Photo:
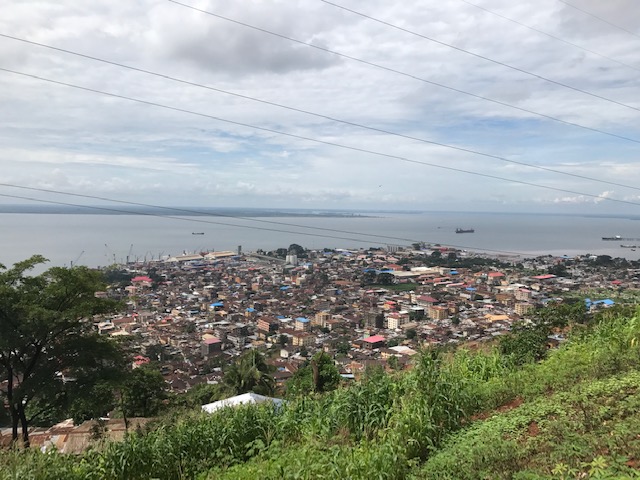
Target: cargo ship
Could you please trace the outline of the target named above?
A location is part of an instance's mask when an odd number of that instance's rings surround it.
[[[619,235],[615,235],[617,236],[607,237],[602,237],[602,240],[605,241],[611,241],[620,240],[623,238]]]
[[[464,233],[474,233],[475,231],[473,228],[469,229],[456,228],[455,233],[459,234]]]

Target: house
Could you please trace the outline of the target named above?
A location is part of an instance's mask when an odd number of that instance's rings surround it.
[[[302,317],[297,317],[295,320],[294,327],[296,331],[309,331],[310,329],[311,324],[309,319]]]
[[[220,352],[222,348],[222,341],[216,337],[212,335],[208,334],[204,334],[202,338],[201,352],[204,357]]]
[[[363,339],[363,347],[371,350],[381,348],[385,345],[386,340],[383,336],[379,335],[374,335]]]

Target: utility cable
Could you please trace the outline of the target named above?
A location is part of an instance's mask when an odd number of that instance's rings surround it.
[[[640,38],[640,35],[634,32],[622,27],[607,20],[590,12],[564,0],[556,0],[561,3],[581,12],[604,23],[609,25],[617,29],[627,33],[635,37]]]
[[[143,203],[113,199],[105,197],[67,192],[58,190],[24,186],[7,183],[0,183],[0,186],[39,192],[56,194],[109,202],[121,204],[162,210],[200,216],[218,217],[249,221],[260,223],[278,225],[301,228],[337,233],[368,236],[385,239],[415,242],[415,240],[406,238],[373,234],[366,234],[358,232],[320,227],[306,226],[298,224],[270,220],[266,220],[243,216],[226,214],[215,212],[205,212],[201,210],[197,210],[178,207],[169,207]]]
[[[592,194],[519,180],[512,179],[495,175],[472,171],[454,167],[441,165],[400,156],[334,142],[249,124],[195,111],[131,97],[55,80],[35,75],[0,67],[0,71],[6,72],[54,84],[111,97],[188,114],[210,119],[238,126],[288,137],[373,155],[436,168],[453,172],[462,173],[544,189],[592,198],[602,201],[610,201],[623,204],[640,205],[640,203]]]
[[[472,6],[485,12],[535,32],[546,36],[550,38],[568,45],[618,64],[625,67],[638,71],[640,71],[640,68],[595,51],[587,48],[555,35],[506,16],[466,0],[458,0],[468,5]]]
[[[362,59],[317,45],[278,33],[205,10],[173,0],[167,0],[168,2],[196,11],[236,24],[299,44],[307,46],[330,54],[389,72],[407,77],[415,80],[476,98],[541,116],[545,116],[544,115],[518,107],[512,105],[504,102],[464,91],[405,72]],[[612,102],[640,112],[640,108],[635,107],[602,97],[598,97],[606,101]],[[582,91],[574,87],[566,86],[573,90]],[[597,95],[584,92],[583,93],[597,97]]]
[[[495,64],[533,77],[547,82],[562,87],[627,108],[640,112],[640,107],[636,107],[577,87],[522,69],[468,50],[435,39],[419,33],[363,13],[332,2],[327,0],[319,0],[324,3],[373,21],[438,44],[472,56]],[[174,0],[166,0],[174,3],[178,3]]]
[[[640,187],[627,185],[554,169],[510,159],[496,155],[476,151],[456,146],[366,125],[329,116],[246,95],[233,92],[167,75],[80,53],[0,33],[0,37],[6,38],[80,57],[134,71],[150,75],[191,86],[205,89],[232,96],[313,116],[363,129],[429,144],[484,156],[505,162],[554,173],[625,188],[640,190]],[[541,114],[537,114],[562,123],[630,141],[640,144],[640,141],[569,122]]]
[[[83,208],[114,213],[136,215],[165,218],[175,220],[206,224],[219,225],[255,230],[276,232],[299,235],[344,240],[363,242],[374,242],[373,240],[357,238],[351,238],[325,234],[302,232],[249,225],[243,225],[202,219],[192,218],[188,218],[149,212],[136,212],[129,210],[119,209],[108,207],[94,206],[78,204],[67,202],[40,199],[32,197],[6,194],[0,194],[1,197],[18,199],[57,205]],[[407,240],[414,243],[418,240]],[[391,245],[402,246],[399,244],[389,244]]]
[[[246,225],[240,225],[200,219],[179,217],[148,212],[137,212],[107,207],[93,206],[50,200],[41,199],[32,197],[4,194],[0,193],[0,197],[17,199],[49,204],[90,209],[95,210],[121,214],[137,215],[163,218],[174,220],[206,224],[221,225],[241,228],[275,232],[315,237],[354,241],[364,243],[376,243],[402,247],[407,246],[402,244],[392,244],[384,242],[377,242],[369,239],[353,238],[349,238],[331,235],[326,235],[313,233],[292,231]],[[464,250],[468,250],[515,255],[522,256],[531,255],[526,253],[492,249],[481,248],[450,244],[446,244],[446,246]],[[440,242],[429,242],[422,240],[414,240],[406,239],[412,243],[443,244]],[[164,208],[166,207],[155,206],[158,208]],[[367,236],[370,234],[363,234]]]

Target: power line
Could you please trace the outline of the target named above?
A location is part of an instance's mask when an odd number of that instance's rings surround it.
[[[587,48],[550,33],[531,26],[514,19],[508,17],[479,5],[478,5],[467,0],[459,0],[468,5],[472,6],[485,12],[523,27],[573,47],[605,59],[631,69],[638,71],[640,71],[640,68],[634,66],[611,57]]]
[[[81,53],[28,40],[13,36],[0,33],[0,37],[8,38],[14,40],[64,53],[69,54],[115,66],[180,83],[221,93],[252,101],[293,111],[376,132],[452,149],[468,153],[472,153],[505,162],[549,172],[625,188],[640,190],[640,187],[632,186],[604,180],[542,166],[514,160],[499,156],[439,142],[366,125],[329,116],[310,111],[233,92],[155,72]],[[569,122],[541,114],[537,114],[559,122],[631,141],[639,144],[640,141]]]
[[[448,166],[440,165],[400,156],[342,144],[334,142],[258,126],[190,110],[149,101],[68,83],[5,68],[0,68],[2,71],[50,83],[85,91],[156,107],[211,119],[229,124],[312,142],[378,156],[431,167],[503,181],[575,195],[626,204],[640,205],[640,203],[599,195],[586,193],[519,180]],[[479,152],[468,151],[472,153],[488,156]]]
[[[414,243],[415,239],[373,234],[365,234],[358,232],[320,227],[307,226],[286,222],[258,219],[250,217],[217,213],[212,213],[178,207],[168,207],[150,204],[120,200],[93,195],[80,194],[51,189],[39,188],[6,183],[0,183],[1,186],[40,192],[57,194],[89,199],[98,200],[127,205],[177,212],[202,216],[209,216],[236,219],[261,223],[279,225],[338,233],[358,235],[364,235],[384,239],[406,241]]]
[[[640,39],[640,35],[634,32],[622,27],[607,20],[588,11],[570,3],[564,0],[558,0],[559,2],[564,4],[587,15],[600,21],[613,27],[629,34]]]
[[[475,57],[533,77],[583,94],[627,108],[640,112],[640,108],[585,90],[564,83],[499,61],[435,39],[419,33],[399,26],[335,3],[325,0],[320,0],[321,2],[349,12],[362,17],[398,30],[464,53]],[[179,3],[174,0],[166,0],[175,3]]]
[[[399,244],[390,244],[386,242],[378,242],[368,239],[352,238],[304,232],[290,231],[286,230],[245,225],[230,224],[222,222],[191,218],[186,218],[147,212],[138,212],[107,207],[93,206],[37,198],[24,196],[5,194],[0,193],[0,197],[10,198],[57,205],[83,208],[114,213],[155,217],[181,221],[228,226],[249,229],[284,233],[314,237],[318,237],[354,241],[364,243],[372,243],[385,244],[393,246],[406,246]],[[446,246],[465,250],[469,250],[525,256],[530,254],[520,252],[472,247],[447,243]],[[441,242],[430,242],[422,240],[415,240],[405,239],[413,243],[441,244]],[[95,197],[97,199],[119,202],[118,200]],[[149,205],[156,208],[170,208],[153,205]],[[377,236],[379,235],[362,234],[366,236]],[[312,227],[302,227],[305,228],[314,228]],[[355,233],[359,235],[362,233]],[[64,194],[68,193],[60,192]]]
[[[505,106],[518,109],[532,114],[541,115],[534,112],[486,97],[461,90],[442,84],[419,77],[415,75],[352,56],[297,39],[240,21],[186,4],[173,0],[167,0],[168,2],[196,11],[233,23],[280,38],[284,39],[344,58],[373,67],[410,78],[422,82],[474,97],[480,99]],[[546,78],[520,69],[519,71],[573,90],[638,111],[640,111],[640,108],[635,107],[585,91]],[[495,63],[500,63],[493,60],[486,59]],[[519,69],[503,64],[509,68]],[[473,55],[480,56],[469,52],[465,52]]]
[[[193,222],[207,224],[228,226],[249,229],[284,233],[307,236],[345,240],[363,242],[375,242],[372,240],[367,240],[359,238],[351,238],[325,234],[294,231],[248,225],[244,225],[192,218],[186,218],[149,212],[133,212],[129,210],[118,209],[109,207],[92,206],[51,200],[47,200],[30,197],[6,194],[0,194],[1,197],[18,199],[65,206],[79,207],[94,210],[123,214],[132,214],[145,216],[165,218],[175,220]],[[417,242],[417,240],[409,240],[412,242]]]

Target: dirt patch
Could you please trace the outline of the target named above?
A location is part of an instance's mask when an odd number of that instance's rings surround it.
[[[531,437],[535,437],[539,435],[540,431],[537,421],[533,421],[529,424],[528,429],[528,436]]]
[[[638,469],[640,469],[640,460],[633,458],[632,458],[625,462],[625,465],[631,468]]]
[[[480,420],[484,420],[488,418],[497,413],[503,413],[509,411],[522,405],[524,401],[521,397],[516,397],[512,401],[497,408],[496,409],[476,414],[471,417],[471,421]]]

